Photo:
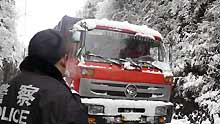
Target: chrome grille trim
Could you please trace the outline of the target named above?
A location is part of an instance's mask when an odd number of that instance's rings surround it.
[[[129,99],[133,99],[152,100],[156,100],[169,101],[171,89],[171,86],[167,85],[154,84],[146,83],[140,83],[134,82],[136,83],[126,82],[111,81],[105,80],[99,80],[82,78],[80,80],[80,87],[79,92],[81,96],[86,97],[93,97],[108,98],[112,98]],[[137,96],[133,98],[130,98],[126,97],[125,92],[124,94],[125,89],[128,84],[132,84],[136,86],[137,88]]]

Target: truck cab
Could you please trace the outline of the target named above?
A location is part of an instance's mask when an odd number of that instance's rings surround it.
[[[70,59],[68,66],[68,83],[76,92],[80,94],[82,102],[88,107],[89,123],[136,123],[159,124],[168,123],[171,121],[173,103],[169,102],[171,94],[172,84],[172,72],[169,66],[166,51],[163,42],[163,38],[159,32],[144,25],[143,26],[131,24],[127,22],[112,21],[105,19],[98,20],[96,19],[81,19],[69,27],[65,32],[66,40],[73,42],[70,46],[72,48],[71,55],[73,59]]]

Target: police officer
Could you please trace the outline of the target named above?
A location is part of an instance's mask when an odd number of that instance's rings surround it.
[[[80,101],[78,94],[72,94],[69,87],[68,87],[63,79],[65,73],[67,56],[68,50],[68,44],[63,39],[63,38],[59,32],[51,29],[47,29],[39,32],[31,39],[28,48],[28,56],[21,62],[20,67],[21,73],[15,77],[15,78],[8,82],[3,83],[0,87],[0,124],[63,124],[88,124],[87,112]]]

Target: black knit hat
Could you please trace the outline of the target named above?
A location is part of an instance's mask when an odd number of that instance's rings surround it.
[[[39,57],[44,60],[54,65],[56,63],[67,53],[67,42],[65,42],[63,36],[57,31],[52,29],[49,29],[41,31],[34,35],[30,41],[28,48],[28,55],[30,56],[34,56]]]

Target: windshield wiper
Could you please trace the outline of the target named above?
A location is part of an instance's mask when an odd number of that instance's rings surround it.
[[[136,63],[130,58],[123,59],[121,58],[110,58],[116,60],[120,62],[122,64],[126,62],[132,63],[131,64],[131,66],[133,66],[139,70],[143,69],[142,68],[141,66]]]
[[[121,67],[121,64],[120,63],[110,59],[106,58],[102,56],[91,53],[87,53],[86,55],[95,57],[100,58],[103,60],[104,60],[111,63],[112,64],[120,65]]]
[[[160,71],[161,73],[162,71],[162,70],[151,63],[147,61],[140,60],[136,61],[139,63],[143,63],[149,65],[146,67],[153,68],[154,68]]]

